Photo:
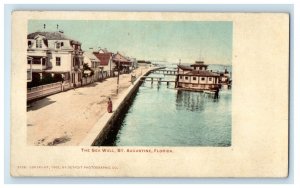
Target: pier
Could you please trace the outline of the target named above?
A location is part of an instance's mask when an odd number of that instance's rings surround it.
[[[173,80],[164,80],[164,78],[160,77],[147,76],[143,76],[142,78],[141,76],[140,82],[145,82],[149,81],[148,82],[150,81],[152,85],[155,81],[156,82],[159,84],[163,83],[163,82],[167,84],[168,86],[170,83],[174,83],[177,81]]]
[[[160,73],[166,75],[176,75],[177,74],[177,70],[170,70],[162,69],[158,69],[156,70],[152,70],[151,73]]]

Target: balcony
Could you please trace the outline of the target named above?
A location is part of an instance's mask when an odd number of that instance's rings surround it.
[[[37,70],[43,70],[47,69],[47,66],[46,65],[36,64],[32,64],[31,67],[32,69]],[[30,69],[30,65],[28,63],[27,68],[28,69]]]

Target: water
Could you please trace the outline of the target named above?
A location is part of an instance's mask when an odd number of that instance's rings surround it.
[[[120,129],[111,134],[109,138],[104,145],[125,146],[231,146],[231,90],[220,90],[220,95],[219,99],[214,99],[200,92],[182,91],[174,90],[174,82],[168,86],[164,83],[158,85],[155,81],[153,85],[148,81],[141,86],[138,91],[136,96],[124,117],[120,118]],[[164,80],[174,80],[174,76],[166,76]],[[151,74],[151,76],[163,77],[163,74]]]

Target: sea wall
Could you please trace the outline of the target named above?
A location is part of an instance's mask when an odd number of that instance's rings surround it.
[[[113,104],[114,106],[114,112],[112,113],[107,113],[102,116],[94,126],[90,132],[88,134],[86,138],[80,145],[101,146],[108,136],[111,131],[112,130],[118,129],[120,128],[117,122],[120,118],[120,116],[124,115],[127,111],[140,86],[143,82],[139,81],[142,79],[146,79],[142,77],[149,75],[153,70],[162,69],[160,68],[155,68],[149,70],[144,74],[135,80],[135,81],[125,92],[120,95],[117,101]]]

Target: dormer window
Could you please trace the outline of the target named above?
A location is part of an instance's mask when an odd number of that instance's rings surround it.
[[[37,39],[36,42],[36,48],[42,48],[42,39]]]
[[[55,48],[58,49],[60,49],[63,45],[64,47],[64,43],[62,42],[56,42],[55,44]]]
[[[60,49],[61,45],[61,43],[60,42],[56,42],[56,49]]]

